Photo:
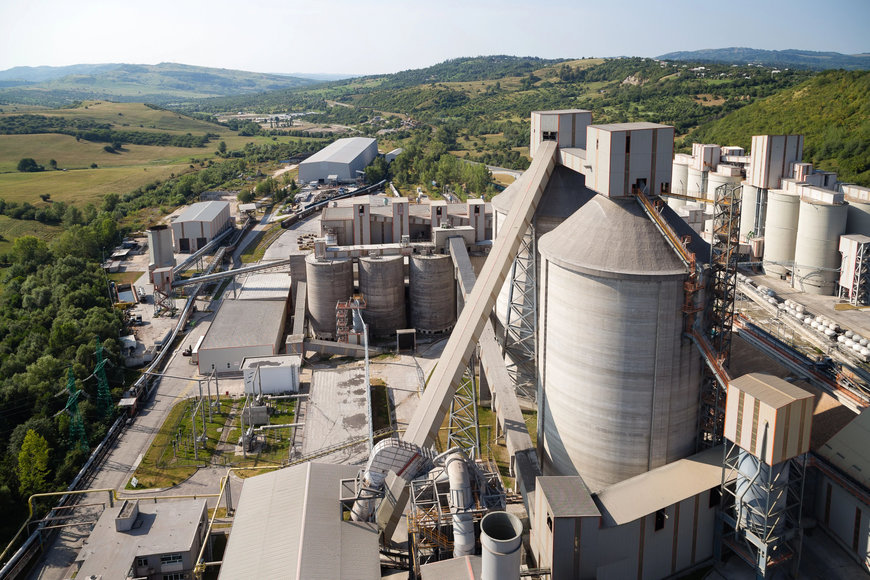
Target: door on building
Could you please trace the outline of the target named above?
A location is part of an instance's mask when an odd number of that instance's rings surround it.
[[[206,244],[207,246],[207,239],[204,237],[200,237],[196,239],[197,243],[197,250],[202,249]]]
[[[183,253],[190,253],[190,240],[187,238],[180,238],[179,243],[180,252]]]

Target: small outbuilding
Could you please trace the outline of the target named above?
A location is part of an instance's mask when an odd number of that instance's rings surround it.
[[[264,394],[270,395],[274,394],[295,393],[299,391],[301,356],[297,354],[258,357],[250,357],[243,359],[241,367],[244,380],[244,390],[245,394],[257,395]]]

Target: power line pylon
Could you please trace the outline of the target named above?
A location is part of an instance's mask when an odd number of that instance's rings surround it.
[[[111,415],[113,410],[113,403],[108,382],[104,368],[107,362],[103,357],[103,348],[98,336],[97,341],[96,354],[97,364],[94,371],[98,383],[97,404],[99,412],[102,417],[107,417]]]
[[[68,373],[67,389],[69,397],[64,410],[70,415],[69,436],[69,444],[71,449],[76,446],[85,451],[89,449],[84,427],[83,420],[78,405],[80,396],[83,391],[76,389],[75,378],[73,373],[72,366],[69,366]]]

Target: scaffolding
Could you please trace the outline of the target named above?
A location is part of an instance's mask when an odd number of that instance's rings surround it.
[[[446,477],[435,477],[427,476],[410,482],[410,498],[411,503],[408,518],[409,543],[414,577],[420,578],[420,567],[425,564],[451,558],[453,554],[453,512],[451,511],[449,482]],[[471,514],[475,527],[479,529],[479,522],[488,512],[505,509],[505,492],[502,486],[497,467],[493,461],[466,461],[469,468],[473,506],[464,512]]]
[[[801,540],[800,517],[808,454],[800,455],[771,467],[728,440],[725,446],[725,455],[721,488],[722,511],[719,513],[725,528],[717,526],[717,534],[721,534],[721,542],[714,542],[715,549],[721,550],[720,545],[726,546],[755,569],[757,579],[766,578],[771,568],[790,564],[792,575],[796,572],[799,561]]]
[[[742,186],[733,184],[723,184],[715,189],[710,265],[711,269],[709,312],[706,318],[706,330],[704,338],[708,340],[715,366],[724,371],[728,368],[731,350],[734,309],[737,291],[737,265],[739,246],[740,205]],[[698,448],[703,449],[722,444],[723,437],[727,381],[722,379],[724,375],[707,365],[704,370],[699,418]]]
[[[362,328],[358,329],[354,321],[353,310],[363,310],[367,307],[364,296],[360,294],[355,294],[347,300],[338,301],[336,305],[336,341],[342,343],[361,344],[363,331]]]
[[[854,244],[854,255],[843,253],[841,281],[839,289],[839,298],[854,306],[870,303],[870,241],[857,240]],[[839,250],[843,252],[843,239]]]
[[[535,227],[531,224],[522,239],[519,250],[511,268],[509,283],[509,291],[504,334],[504,352],[507,370],[514,382],[518,397],[534,402],[537,398],[536,373],[536,326],[537,314],[535,244]]]
[[[480,434],[478,420],[477,396],[478,388],[476,371],[478,367],[477,354],[473,354],[452,399],[448,421],[448,434],[447,449],[458,447],[469,457],[473,459],[480,457]]]

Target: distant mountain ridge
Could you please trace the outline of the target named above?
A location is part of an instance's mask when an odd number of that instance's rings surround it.
[[[260,73],[169,63],[150,65],[113,63],[109,64],[86,64],[61,67],[16,67],[0,72],[0,98],[0,102],[16,102],[59,106],[74,100],[103,99],[122,101],[146,101],[160,104],[209,97],[242,95],[310,85],[318,81],[286,75]]]
[[[821,52],[791,49],[787,50],[767,50],[742,47],[717,48],[692,51],[681,51],[664,54],[656,58],[663,60],[694,61],[702,61],[735,64],[760,64],[770,66],[809,68],[813,70],[841,69],[852,70],[870,70],[870,54],[865,53],[852,55],[848,55],[836,52]]]

